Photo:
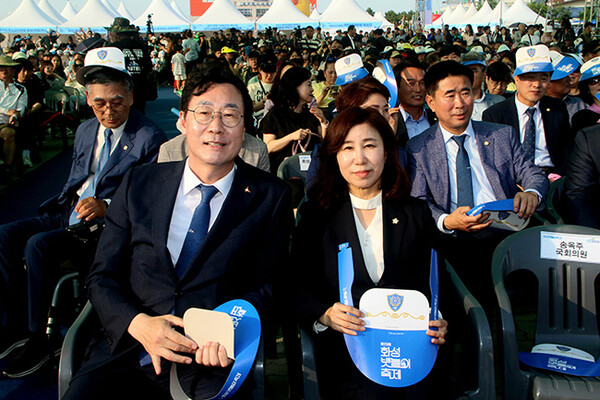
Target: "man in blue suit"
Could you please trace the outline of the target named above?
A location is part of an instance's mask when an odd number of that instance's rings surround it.
[[[35,371],[50,357],[51,346],[44,333],[52,290],[59,276],[59,265],[67,259],[78,265],[90,265],[93,258],[94,248],[81,242],[64,229],[68,226],[103,218],[115,192],[126,172],[134,166],[155,162],[160,145],[167,140],[165,133],[153,123],[137,112],[129,109],[133,103],[131,78],[124,66],[123,52],[115,48],[101,48],[90,51],[86,56],[85,67],[78,72],[77,80],[86,87],[87,102],[93,109],[95,117],[81,124],[76,133],[71,170],[62,192],[40,206],[40,216],[0,226],[0,313],[2,317],[0,335],[0,358],[16,352],[3,372],[7,377],[20,377]],[[28,305],[28,336],[24,330],[25,305]],[[23,257],[27,268],[24,272]]]
[[[444,233],[442,253],[448,258],[459,272],[471,290],[481,287],[490,288],[491,278],[489,267],[493,250],[505,234],[489,229],[488,213],[469,217],[466,212],[475,205],[497,200],[514,198],[514,211],[524,218],[530,217],[547,191],[549,183],[543,172],[526,157],[511,126],[472,121],[473,99],[472,89],[473,73],[469,68],[451,61],[446,61],[432,66],[425,76],[428,104],[438,117],[439,122],[418,136],[410,140],[407,147],[409,158],[409,172],[413,183],[412,195],[427,201],[440,231]]]
[[[98,316],[105,335],[88,349],[89,358],[72,380],[64,399],[169,398],[169,370],[172,363],[189,372],[179,379],[190,398],[210,398],[222,387],[232,362],[220,343],[196,343],[179,332],[184,326],[183,313],[190,308],[212,309],[225,302],[236,298],[248,300],[259,312],[264,321],[271,301],[274,275],[285,270],[291,230],[293,224],[290,191],[284,182],[263,171],[248,165],[237,157],[243,142],[244,132],[252,123],[252,101],[243,82],[219,64],[207,64],[189,76],[182,94],[179,119],[182,132],[187,138],[189,157],[183,161],[162,163],[135,168],[126,175],[109,209],[93,267],[88,278],[90,300]],[[187,246],[193,239],[195,246]]]

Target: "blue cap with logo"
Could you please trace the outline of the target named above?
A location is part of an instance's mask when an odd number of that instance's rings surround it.
[[[337,74],[336,85],[344,85],[363,78],[370,74],[368,72],[364,67],[361,57],[357,54],[350,54],[341,58],[335,62],[335,69]]]
[[[582,75],[581,76],[580,81],[584,81],[600,75],[600,56],[592,59],[584,63],[582,67],[581,66],[581,71]]]
[[[564,78],[568,76],[576,70],[579,66],[578,61],[574,58],[567,56],[565,56],[555,51],[550,51],[550,56],[552,64],[554,67],[554,71],[551,77],[551,81],[559,80]]]
[[[551,62],[549,49],[544,45],[537,45],[533,46],[530,46],[519,48],[516,53],[516,68],[513,76],[518,76],[527,73],[550,72],[554,72],[554,67]]]

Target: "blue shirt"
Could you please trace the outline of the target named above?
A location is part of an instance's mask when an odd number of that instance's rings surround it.
[[[399,108],[406,126],[407,132],[409,139],[411,139],[424,131],[430,127],[429,122],[427,118],[427,113],[424,108],[421,116],[418,120],[414,120],[410,114],[409,114],[400,106]]]

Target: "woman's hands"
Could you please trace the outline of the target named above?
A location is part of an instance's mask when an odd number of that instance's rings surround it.
[[[318,322],[329,327],[330,327],[339,332],[355,336],[357,335],[356,331],[364,332],[365,328],[365,322],[360,318],[364,317],[364,313],[357,309],[338,302],[331,307],[319,318]]]
[[[426,334],[434,338],[430,341],[434,344],[441,345],[445,343],[445,336],[447,333],[447,328],[448,324],[446,320],[442,319],[430,321],[428,326],[438,328],[437,330],[433,330],[429,329]]]
[[[309,129],[305,129],[301,128],[289,134],[291,141],[300,140],[304,140],[307,136],[311,134],[311,132]]]

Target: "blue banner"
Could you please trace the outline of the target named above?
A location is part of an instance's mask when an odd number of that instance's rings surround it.
[[[251,303],[240,299],[234,299],[219,306],[214,310],[229,314],[232,319],[235,333],[234,338],[235,360],[227,379],[224,385],[217,395],[208,400],[216,399],[227,399],[233,396],[247,377],[253,366],[260,343],[261,331],[261,327],[260,318],[258,313]],[[171,394],[174,400],[189,400],[188,396],[181,387],[177,376],[176,367],[176,363],[173,363],[170,373],[171,388]]]
[[[388,90],[390,94],[389,103],[389,107],[392,108],[397,107],[398,95],[398,88],[397,84],[396,79],[391,66],[388,60],[378,60],[377,65],[373,71],[373,76],[385,86]]]
[[[389,387],[404,387],[412,385],[420,381],[428,375],[434,365],[437,356],[438,346],[431,342],[431,337],[426,334],[428,321],[424,321],[427,316],[415,316],[401,310],[407,300],[420,297],[427,303],[426,298],[421,293],[409,290],[376,289],[368,290],[362,297],[361,303],[365,297],[376,297],[386,300],[390,310],[380,312],[391,320],[403,318],[417,320],[422,329],[418,330],[386,329],[374,325],[366,327],[364,332],[357,332],[357,336],[343,335],[350,355],[357,368],[369,379],[379,384]],[[339,245],[338,264],[340,287],[340,303],[354,307],[352,296],[352,286],[354,278],[354,269],[351,249],[347,243]],[[431,316],[437,316],[438,291],[437,255],[433,250],[431,265],[430,283],[432,290],[432,299]],[[424,306],[428,310],[428,303]]]

